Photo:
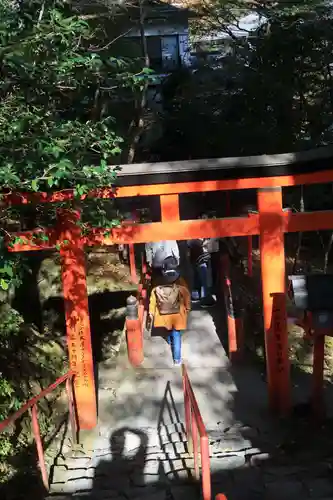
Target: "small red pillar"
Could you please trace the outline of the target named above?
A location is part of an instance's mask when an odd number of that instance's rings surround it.
[[[243,319],[241,311],[235,311],[234,307],[230,277],[230,262],[228,254],[222,254],[220,260],[220,267],[221,265],[220,274],[222,287],[221,291],[224,297],[227,319],[228,341],[228,348],[229,358],[232,362],[241,360],[244,353],[244,338]]]
[[[81,217],[79,211],[63,210],[58,210],[58,222],[62,275],[66,325],[70,367],[75,372],[74,385],[75,399],[77,410],[79,429],[93,429],[97,423],[96,389],[95,385],[89,313],[84,250],[81,241],[81,230],[77,223]]]
[[[144,359],[143,344],[143,338],[144,306],[140,304],[136,298],[130,295],[127,300],[126,325],[126,336],[127,342],[128,358],[132,366],[136,367],[141,365]]]
[[[135,256],[135,248],[133,243],[130,243],[129,246],[129,255],[130,273],[131,279],[134,284],[136,284],[138,283],[138,279],[136,267]]]
[[[282,379],[278,369],[277,356],[281,354],[283,363],[287,363],[288,355],[286,351],[288,334],[287,329],[286,307],[282,305],[283,297],[285,302],[285,264],[284,241],[284,223],[282,203],[282,188],[258,189],[258,202],[260,229],[260,250],[262,285],[266,356],[266,364],[270,408],[274,410],[280,409],[282,391],[286,400],[283,405],[287,408],[287,401],[290,401],[290,391],[289,368],[286,364]],[[277,338],[273,332],[273,294],[279,294],[280,305],[279,320],[280,337],[282,341],[282,348],[278,347]]]
[[[137,284],[139,280],[138,279],[135,256],[135,246],[132,242],[128,244],[129,256],[129,260],[130,274],[132,283]],[[138,215],[136,210],[133,210],[131,214],[131,218],[127,220],[123,221],[123,225],[131,225],[134,223],[138,223],[139,221]]]

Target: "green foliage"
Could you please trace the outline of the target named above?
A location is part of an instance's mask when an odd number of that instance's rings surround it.
[[[37,2],[23,2],[21,8],[7,11],[10,21],[5,16],[0,27],[2,76],[0,81],[1,93],[0,132],[0,184],[5,188],[37,191],[78,185],[92,187],[104,185],[114,181],[115,175],[108,165],[112,157],[120,152],[121,139],[115,131],[112,117],[106,112],[103,116],[97,108],[100,98],[98,93],[105,92],[114,85],[124,85],[126,73],[123,81],[121,72],[125,67],[125,63],[90,52],[85,48],[94,35],[87,22],[66,11],[66,3],[54,1],[46,4]]]
[[[85,16],[83,11],[75,10],[71,3],[64,0],[24,0],[18,3],[7,0],[0,0],[0,184],[3,191],[50,191],[73,188],[76,196],[80,197],[92,189],[112,185],[116,182],[117,166],[109,167],[118,161],[123,142],[122,133],[127,130],[132,117],[135,99],[151,75],[139,58],[134,58],[126,54],[122,57],[114,50],[112,38],[118,39],[120,27],[110,17],[105,9],[100,16]],[[17,261],[4,254],[0,247],[0,289],[5,290],[18,283]],[[53,217],[54,207],[44,207],[44,222]],[[99,224],[105,223],[105,216],[100,212],[101,217]],[[94,223],[98,218],[98,210],[93,215]],[[124,102],[127,106],[124,114]],[[8,236],[3,229],[3,236]]]
[[[6,418],[15,411],[25,402],[52,382],[66,369],[65,352],[53,341],[49,338],[49,334],[42,335],[34,329],[24,324],[22,316],[7,304],[2,304],[0,308],[0,364],[1,368],[0,379],[0,421]],[[7,428],[0,436],[0,463],[18,450],[30,441],[30,418],[27,413],[22,418],[27,420],[26,427],[19,422]],[[44,435],[50,427],[49,406],[42,400],[39,404],[41,431]],[[50,398],[57,397],[57,390]]]
[[[0,357],[2,369],[0,373],[0,421],[8,417],[10,413],[18,409],[21,403],[20,399],[17,396],[14,385],[6,373],[4,373],[8,359],[6,359],[6,354],[11,347],[14,338],[18,336],[20,327],[24,321],[16,311],[2,307],[0,314]],[[0,459],[9,455],[13,450],[13,445],[7,431],[4,434],[0,435]]]
[[[10,254],[7,250],[4,238],[0,236],[0,288],[5,292],[7,292],[10,286],[16,286],[20,284],[23,270],[24,270],[24,261],[19,256],[14,254]],[[1,301],[1,292],[0,294],[0,303]],[[0,327],[1,330],[1,324]]]

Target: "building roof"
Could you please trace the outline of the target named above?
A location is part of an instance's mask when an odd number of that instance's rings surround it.
[[[305,151],[292,152],[283,154],[220,158],[202,159],[183,161],[121,165],[121,170],[117,175],[119,184],[123,186],[170,183],[210,180],[244,179],[249,178],[291,175],[302,173],[310,173],[331,168],[333,155],[333,146],[329,145]]]

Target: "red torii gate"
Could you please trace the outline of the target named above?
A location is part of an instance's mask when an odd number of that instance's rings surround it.
[[[80,217],[79,211],[63,210],[58,211],[58,223],[55,228],[13,234],[12,242],[8,247],[11,252],[60,248],[70,368],[75,372],[75,393],[80,429],[91,429],[97,424],[96,398],[88,306],[84,246],[141,243],[170,239],[180,240],[205,237],[230,237],[260,235],[260,247],[268,389],[270,407],[282,413],[287,413],[291,405],[285,294],[285,271],[284,232],[291,232],[333,229],[333,211],[298,213],[283,210],[282,199],[282,187],[333,182],[333,170],[329,169],[333,153],[333,148],[327,147],[300,153],[290,153],[283,155],[246,157],[123,166],[119,176],[120,187],[98,190],[81,197],[120,198],[143,196],[160,196],[161,222],[143,224],[135,223],[112,229],[105,237],[106,230],[93,228],[86,234],[82,234],[77,222]],[[241,217],[206,220],[180,220],[179,207],[179,194],[195,192],[240,190],[257,189],[258,213]],[[74,200],[73,189],[52,193],[18,193],[5,196],[8,204],[21,204],[66,201]],[[277,314],[272,325],[273,294],[279,298]],[[46,232],[48,241],[41,238]]]

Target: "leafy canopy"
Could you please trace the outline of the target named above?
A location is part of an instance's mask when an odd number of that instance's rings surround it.
[[[106,14],[88,15],[73,9],[71,2],[60,0],[23,0],[19,2],[0,0],[0,183],[2,191],[52,191],[72,187],[77,195],[82,195],[91,189],[110,185],[115,182],[117,168],[109,165],[115,165],[121,151],[123,140],[113,111],[120,108],[118,103],[131,101],[149,75],[142,62],[129,57],[118,57],[112,53],[112,27],[116,26]],[[0,272],[0,287],[6,290],[14,277],[13,268],[9,270],[11,259],[0,249],[0,261],[4,260]],[[105,224],[105,210],[99,209],[97,201],[95,208],[90,204],[89,208],[95,223],[98,218]]]
[[[2,4],[0,31],[1,47],[0,53],[1,61],[0,155],[0,182],[3,188],[34,190],[57,188],[80,185],[95,186],[107,184],[114,180],[114,172],[107,167],[111,157],[120,152],[121,139],[115,131],[112,116],[93,116],[98,100],[97,94],[100,88],[121,85],[122,74],[117,72],[124,63],[89,51],[87,47],[93,35],[88,23],[69,12],[65,3],[54,1],[45,4],[36,2],[23,2],[19,8]]]

